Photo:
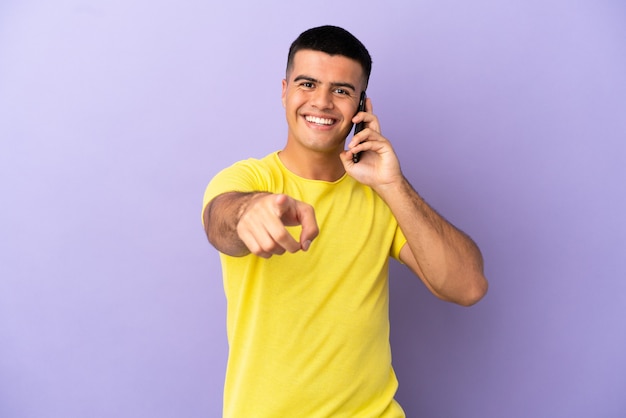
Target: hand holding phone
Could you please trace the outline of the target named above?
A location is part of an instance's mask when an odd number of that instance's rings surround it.
[[[364,111],[365,109],[366,94],[364,90],[360,96],[360,98],[357,113]],[[364,121],[360,122],[355,125],[354,134],[355,135],[364,129],[365,125]],[[360,159],[360,151],[359,153],[353,154],[353,158],[352,159],[354,163],[358,163]]]

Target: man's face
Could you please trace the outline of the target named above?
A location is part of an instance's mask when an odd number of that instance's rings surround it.
[[[343,149],[345,140],[352,126],[351,120],[356,113],[360,94],[365,88],[364,74],[361,65],[356,61],[340,55],[332,56],[323,52],[310,50],[300,50],[295,54],[292,67],[283,83],[282,92],[282,100],[289,128],[288,142],[290,146],[321,152],[339,153]]]

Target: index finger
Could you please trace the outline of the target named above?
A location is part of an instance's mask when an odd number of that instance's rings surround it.
[[[380,125],[377,116],[373,112],[373,106],[371,98],[367,97],[365,104],[365,111],[359,113],[352,119],[353,123],[365,122],[366,127],[376,132],[381,133]]]
[[[370,97],[368,97],[366,98],[365,107],[365,111],[369,113],[373,113],[373,106],[372,101]]]

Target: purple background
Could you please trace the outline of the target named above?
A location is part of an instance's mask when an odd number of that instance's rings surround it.
[[[435,208],[475,238],[483,251],[491,287],[487,298],[470,310],[439,302],[397,262],[392,265],[392,345],[400,386],[398,397],[410,417],[535,417],[622,417],[626,409],[626,7],[621,0],[399,1],[237,2],[126,0],[2,0],[0,14],[0,416],[9,418],[156,417],[216,417],[221,413],[221,391],[226,358],[225,305],[218,256],[205,240],[200,222],[201,199],[206,183],[219,169],[241,158],[262,156],[283,146],[287,134],[279,93],[289,44],[304,28],[329,23],[344,26],[364,41],[375,60],[369,92],[386,136],[393,141],[408,179]]]

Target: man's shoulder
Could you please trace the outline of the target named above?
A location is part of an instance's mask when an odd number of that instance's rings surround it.
[[[279,167],[278,150],[260,158],[252,157],[238,161],[231,166],[232,167],[259,169],[273,169]]]
[[[250,158],[238,161],[223,169],[214,176],[209,184],[209,188],[215,193],[220,193],[226,191],[267,191],[280,171],[279,165],[276,161],[277,151],[260,158]]]

